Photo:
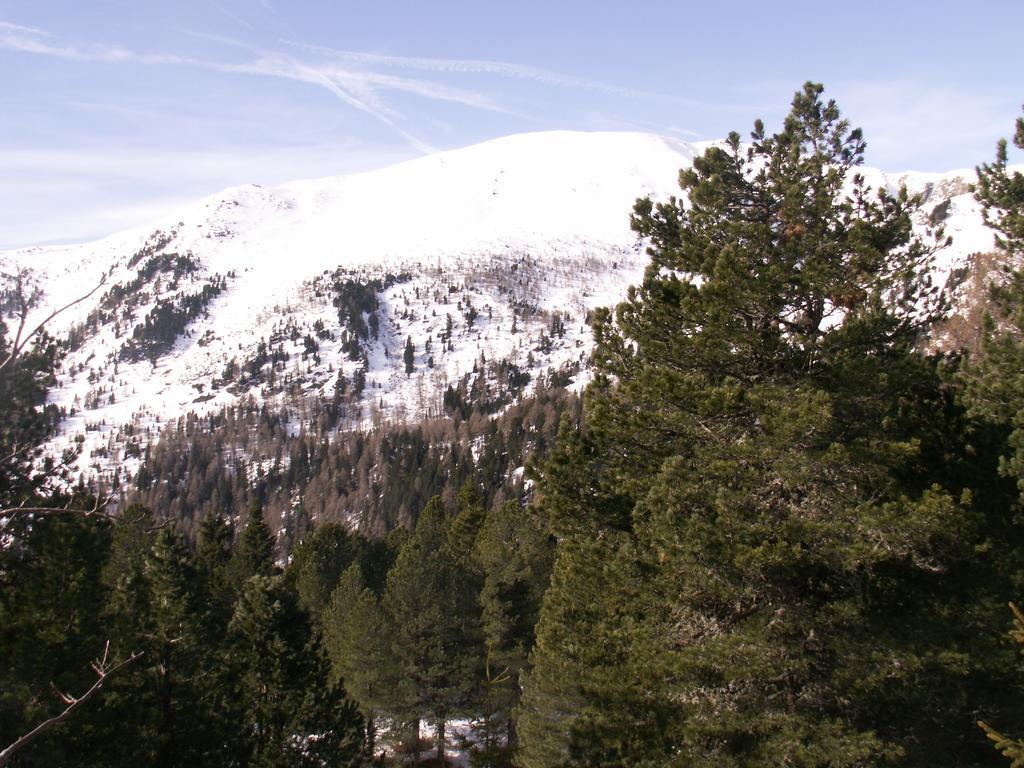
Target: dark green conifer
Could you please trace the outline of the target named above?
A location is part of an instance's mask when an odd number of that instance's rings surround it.
[[[991,639],[974,630],[1007,582],[978,553],[984,535],[941,446],[956,445],[936,364],[916,349],[942,302],[923,276],[932,248],[911,236],[912,199],[869,189],[856,172],[865,142],[810,82],[796,95],[781,132],[768,136],[759,120],[746,146],[735,133],[679,174],[685,200],[637,201],[632,224],[652,245],[644,280],[614,312],[596,314],[593,383],[586,393],[584,432],[559,447],[540,485],[541,503],[560,539],[553,581],[545,601],[523,702],[521,765],[854,766],[891,762],[923,766],[985,759],[964,726],[973,708],[1006,694]],[[985,586],[984,609],[974,615],[970,584]]]
[[[372,754],[375,749],[377,712],[394,704],[393,694],[399,687],[391,644],[391,629],[385,618],[376,595],[365,585],[360,564],[352,564],[342,577],[331,597],[323,618],[324,647],[331,662],[333,681],[343,684],[348,694],[359,706],[366,722],[368,751]]]
[[[404,348],[403,357],[406,375],[411,375],[414,369],[415,355],[415,350],[410,334],[407,338],[407,340]]]
[[[5,747],[66,707],[54,689],[79,695],[96,680],[89,663],[102,654],[107,638],[103,624],[106,595],[102,575],[110,547],[109,522],[67,513],[30,521],[27,517],[8,523],[3,532],[8,541],[0,548],[0,745]],[[101,717],[95,706],[81,710],[66,728],[57,728],[18,755],[28,765],[98,765],[84,732]]]
[[[456,514],[449,524],[449,531],[447,544],[450,550],[456,557],[467,561],[472,557],[474,544],[479,531],[485,520],[485,511],[478,490],[472,482],[466,482],[459,491],[456,502]]]
[[[294,549],[287,571],[287,577],[293,583],[301,606],[315,621],[319,622],[342,575],[360,555],[360,539],[350,533],[344,526],[337,523],[327,523],[317,528]]]
[[[121,513],[112,528],[112,541],[109,559],[104,569],[103,580],[109,595],[104,614],[104,621],[110,632],[113,645],[118,650],[131,654],[142,635],[151,633],[151,590],[146,571],[145,560],[156,541],[155,521],[151,511],[141,504],[131,504]]]
[[[353,704],[345,700],[343,688],[330,682],[329,665],[306,617],[299,608],[295,598],[280,575],[255,575],[245,584],[229,627],[229,636],[234,648],[233,659],[240,671],[237,691],[233,694],[242,712],[244,750],[239,762],[252,766],[362,766],[365,759],[362,720]]]
[[[497,758],[514,747],[517,739],[514,711],[518,703],[539,617],[541,602],[549,583],[555,547],[542,522],[516,502],[511,501],[487,513],[474,543],[473,560],[482,576],[480,595],[482,633],[485,650],[483,751],[491,753],[494,760],[480,764],[497,764]],[[504,750],[499,737],[504,736]]]
[[[249,518],[233,550],[231,567],[234,587],[237,592],[252,577],[257,575],[268,576],[277,572],[275,557],[275,539],[264,518],[262,507],[256,505],[250,511]]]
[[[393,650],[401,683],[397,692],[401,706],[394,709],[411,717],[429,717],[437,723],[438,734],[437,745],[439,761],[445,747],[445,725],[452,717],[473,713],[472,703],[481,683],[482,657],[479,640],[479,616],[474,579],[448,546],[449,522],[441,499],[435,496],[421,513],[414,533],[402,549],[387,578],[387,585],[382,604],[387,620],[393,630]]]
[[[222,634],[230,619],[236,597],[231,568],[234,531],[232,524],[220,514],[211,514],[201,520],[196,555],[196,567],[203,586],[205,601],[204,611],[208,615],[210,631],[215,634]]]
[[[36,494],[44,491],[46,476],[33,465],[41,455],[39,447],[49,434],[57,419],[55,406],[45,407],[47,391],[54,381],[54,370],[58,356],[57,344],[44,334],[35,345],[9,360],[13,341],[8,338],[8,329],[3,319],[7,306],[7,284],[0,284],[0,388],[0,508],[19,506],[30,502]]]
[[[150,589],[150,632],[146,634],[145,656],[142,666],[151,677],[153,718],[149,731],[141,734],[139,746],[145,745],[151,753],[153,765],[169,766],[199,762],[204,749],[217,745],[216,737],[209,739],[209,722],[203,709],[203,654],[209,651],[203,631],[198,578],[189,552],[180,538],[170,527],[160,530],[145,560],[146,576]]]
[[[975,421],[973,438],[977,445],[979,436],[993,433],[997,436],[998,473],[1016,484],[1016,502],[1005,505],[1010,512],[1008,530],[1019,528],[1019,512],[1024,500],[1024,269],[1024,173],[1008,171],[1007,141],[999,140],[995,163],[981,165],[977,170],[979,180],[974,194],[982,206],[985,221],[997,231],[997,246],[1003,268],[991,290],[995,315],[986,316],[981,348],[976,358],[970,359],[960,372],[959,381],[964,384],[964,399]],[[1014,768],[1024,765],[1024,741],[1008,736],[982,720],[979,725]],[[1011,603],[1014,627],[1011,635],[1018,645],[1024,641],[1024,615]],[[985,715],[991,722],[1019,726],[1019,716],[1005,710]],[[1024,117],[1017,118],[1014,145],[1024,150]],[[992,535],[997,536],[1002,532],[993,530]]]
[[[996,162],[982,164],[977,170],[979,180],[974,194],[982,206],[985,219],[997,232],[997,247],[1001,255],[1002,273],[991,288],[995,315],[987,317],[980,355],[967,368],[962,379],[967,385],[966,397],[972,414],[984,421],[1002,426],[1008,433],[1000,461],[1000,473],[1015,481],[1024,501],[1024,269],[1024,174],[1007,169],[1007,143],[1003,139],[998,144]],[[1024,150],[1024,117],[1017,119],[1014,144]]]

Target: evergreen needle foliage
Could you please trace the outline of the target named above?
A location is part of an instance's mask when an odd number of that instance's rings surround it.
[[[976,197],[982,205],[985,220],[997,231],[997,246],[1002,257],[1003,273],[991,289],[997,317],[986,316],[980,356],[963,369],[961,379],[965,385],[965,400],[973,415],[1005,436],[999,460],[999,474],[1015,482],[1019,495],[1013,507],[1018,513],[1024,500],[1024,271],[1024,174],[1007,171],[1007,141],[998,142],[995,162],[979,166]],[[1001,753],[1010,760],[1013,768],[1024,766],[1024,740],[1010,738],[983,721],[978,723]],[[1011,636],[1016,643],[1024,644],[1024,614],[1010,602],[1014,627]],[[1014,145],[1024,150],[1024,117],[1017,119]]]
[[[973,504],[976,487],[1004,488],[988,470],[965,472],[961,414],[941,380],[938,362],[917,351],[943,300],[923,275],[942,233],[929,244],[912,236],[911,219],[917,200],[869,188],[857,171],[866,144],[817,84],[808,83],[796,95],[781,131],[770,136],[758,120],[746,145],[735,132],[679,174],[683,199],[637,201],[632,226],[650,242],[650,266],[624,303],[595,319],[594,381],[585,394],[582,430],[564,435],[540,479],[541,505],[559,539],[552,586],[546,595],[520,712],[523,768],[557,765],[823,766],[984,764],[984,741],[972,735],[974,711],[1008,705],[1007,653],[990,631],[999,605],[1021,570],[1005,506]]]

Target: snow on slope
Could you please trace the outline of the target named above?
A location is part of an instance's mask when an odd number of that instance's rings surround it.
[[[107,278],[98,294],[59,318],[52,330],[77,338],[50,399],[68,414],[53,451],[78,443],[83,448],[79,467],[88,474],[136,468],[138,451],[160,426],[189,411],[206,412],[249,398],[301,411],[304,397],[332,397],[340,374],[345,378],[348,425],[440,414],[444,389],[475,369],[504,360],[530,375],[526,392],[550,369],[577,373],[589,350],[588,310],[616,303],[640,276],[646,259],[627,222],[635,198],[649,195],[659,200],[677,192],[678,169],[691,163],[697,147],[649,134],[551,132],[513,136],[367,173],[291,183],[274,189],[243,185],[206,198],[169,219],[85,245],[29,249],[0,255],[0,260],[30,267],[45,292],[44,305],[58,306]],[[957,243],[942,257],[943,274],[971,253],[992,246],[968,191],[969,173],[891,176],[865,169],[871,185],[907,186],[932,196],[925,211],[950,198],[947,229]],[[337,306],[347,281],[370,288],[379,279],[379,309],[361,314],[380,327],[356,339],[359,318],[344,319]],[[182,331],[163,346],[147,337],[149,321],[192,306]],[[413,371],[407,374],[402,350],[410,339],[414,348]],[[357,379],[366,379],[363,393],[353,396]]]

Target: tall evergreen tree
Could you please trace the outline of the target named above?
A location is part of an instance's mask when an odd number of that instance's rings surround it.
[[[110,555],[103,572],[103,581],[109,595],[104,613],[104,621],[116,649],[131,653],[141,636],[151,634],[151,589],[146,570],[146,559],[156,540],[154,517],[149,509],[139,504],[132,504],[122,511],[113,525]]]
[[[56,421],[55,408],[44,409],[48,389],[54,383],[54,370],[57,358],[57,345],[45,335],[29,350],[8,360],[13,342],[7,337],[7,328],[3,321],[7,298],[4,293],[4,286],[0,283],[0,364],[0,422],[0,509],[30,503],[44,488],[47,473],[38,471],[35,463],[41,456],[39,447],[49,434]]]
[[[351,533],[342,525],[335,523],[327,523],[317,528],[294,549],[287,571],[287,576],[293,582],[302,608],[318,621],[327,607],[333,592],[342,576],[353,562],[360,557],[360,539]]]
[[[155,708],[153,729],[142,736],[154,755],[151,764],[163,766],[197,763],[204,747],[210,746],[206,738],[207,720],[201,706],[202,656],[208,649],[204,642],[199,602],[198,582],[192,558],[183,541],[170,527],[161,529],[146,559],[146,573],[150,588],[151,632],[144,664],[151,673]]]
[[[9,539],[0,548],[0,749],[7,746],[40,723],[67,707],[53,689],[80,694],[96,680],[89,663],[102,652],[106,639],[103,623],[105,596],[102,575],[110,547],[109,522],[68,513],[34,520],[20,518],[6,525],[3,535]],[[18,755],[25,765],[63,765],[75,763],[86,743],[82,733],[97,714],[94,706],[81,711],[66,727],[53,730]]]
[[[281,575],[255,575],[245,584],[229,627],[229,636],[234,648],[234,661],[240,667],[239,688],[234,694],[242,710],[246,730],[241,764],[261,768],[295,766],[362,766],[365,758],[362,720],[354,706],[345,699],[343,689],[329,681],[329,666],[316,636]]]
[[[916,350],[941,301],[924,276],[932,249],[913,237],[908,195],[869,190],[856,172],[865,144],[816,84],[798,91],[781,132],[769,136],[758,120],[746,146],[735,133],[679,174],[684,200],[637,201],[632,224],[651,244],[644,280],[613,313],[597,313],[594,381],[586,393],[584,433],[560,447],[541,483],[542,505],[560,539],[553,581],[545,601],[522,708],[522,765],[855,766],[898,761],[906,766],[984,762],[983,746],[965,730],[971,711],[1006,695],[1005,656],[979,627],[991,625],[993,600],[1008,583],[984,554],[981,514],[951,477],[949,404],[934,363]],[[1019,575],[1020,562],[998,561]]]
[[[461,714],[471,714],[471,704],[480,686],[482,661],[479,642],[479,610],[476,604],[475,584],[469,572],[448,546],[449,521],[441,499],[435,496],[421,513],[414,533],[402,549],[387,578],[383,607],[393,632],[393,650],[401,680],[399,692],[401,709],[413,717],[429,717],[437,723],[437,753],[440,762],[445,746],[445,727],[448,720]]]
[[[405,371],[408,377],[413,372],[415,361],[415,349],[410,335],[408,336],[403,353],[403,358]]]
[[[468,562],[473,555],[474,544],[480,529],[484,522],[486,515],[480,495],[478,491],[472,482],[466,482],[459,491],[456,502],[456,515],[449,523],[448,546],[453,555]]]
[[[400,685],[396,677],[396,666],[390,642],[392,631],[381,609],[378,597],[366,586],[359,563],[348,568],[333,593],[323,619],[324,645],[331,663],[334,682],[343,683],[348,694],[360,707],[366,723],[368,752],[372,755],[375,749],[376,721],[379,711],[393,704],[393,695]]]
[[[196,565],[205,598],[205,605],[203,609],[206,614],[210,633],[219,635],[223,633],[230,619],[236,597],[231,569],[234,532],[233,525],[220,514],[209,514],[200,524],[196,555]]]
[[[979,180],[974,194],[982,206],[985,221],[997,231],[996,244],[1002,258],[1003,269],[999,279],[992,287],[992,298],[996,314],[987,316],[979,355],[961,370],[959,381],[964,384],[964,398],[972,415],[984,427],[994,430],[999,437],[999,474],[1015,483],[1018,497],[1012,507],[1018,515],[1024,500],[1024,173],[1008,171],[1007,141],[999,140],[995,162],[982,164],[977,170]],[[1011,766],[1024,765],[1024,741],[1009,737],[983,720],[980,725],[1001,753],[1011,760]],[[1024,615],[1011,603],[1014,627],[1011,635],[1018,644],[1024,641]],[[1024,117],[1017,118],[1014,145],[1024,150]],[[994,721],[1013,722],[1012,715],[1001,712],[990,715]]]
[[[1024,501],[1024,173],[1008,171],[1007,141],[1001,140],[997,147],[996,161],[979,166],[976,197],[982,205],[985,221],[997,231],[997,245],[1002,257],[1002,280],[993,284],[992,291],[996,315],[987,317],[980,358],[967,368],[963,380],[967,386],[967,400],[974,415],[991,423],[1002,425],[1008,432],[1000,468],[1005,477],[1014,478]],[[1017,119],[1014,144],[1024,150],[1024,117]]]
[[[270,529],[266,524],[262,507],[256,505],[250,511],[248,520],[233,549],[231,567],[234,592],[238,593],[252,576],[270,576],[277,572],[275,557],[275,539]]]
[[[554,548],[542,522],[516,502],[511,501],[488,512],[476,536],[472,560],[482,575],[480,598],[482,614],[482,636],[486,654],[484,712],[485,729],[484,750],[498,757],[515,746],[516,732],[514,715],[533,643],[542,600],[550,579]],[[496,737],[502,731],[505,738],[504,750]]]

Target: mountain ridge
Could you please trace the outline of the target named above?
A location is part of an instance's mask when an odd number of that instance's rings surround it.
[[[29,268],[47,306],[59,306],[105,279],[97,294],[55,320],[51,331],[72,341],[49,401],[66,416],[48,450],[80,447],[79,472],[102,477],[118,466],[130,472],[161,426],[188,412],[207,413],[249,398],[289,410],[300,430],[304,403],[315,398],[344,402],[341,428],[443,415],[444,393],[471,374],[501,364],[518,372],[515,398],[550,377],[583,385],[590,344],[588,313],[598,306],[614,305],[641,276],[647,257],[628,224],[636,197],[662,199],[678,192],[677,175],[705,147],[644,133],[580,133],[561,131],[516,135],[356,174],[292,182],[271,189],[244,184],[207,197],[150,227],[132,229],[92,243],[0,252],[0,263]],[[903,182],[926,199],[916,226],[940,217],[955,242],[937,260],[936,279],[941,281],[976,251],[991,249],[992,239],[969,192],[968,172],[891,174],[861,167],[870,185],[894,188]]]

